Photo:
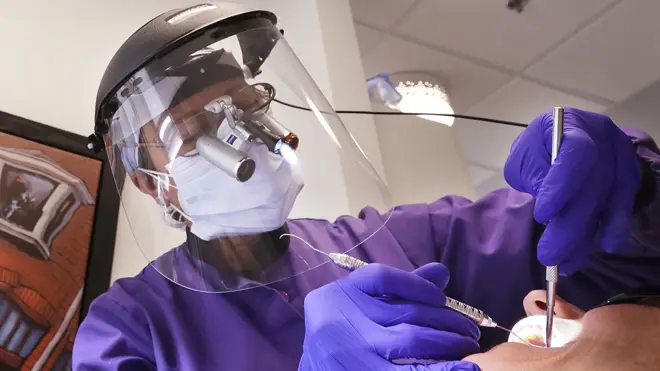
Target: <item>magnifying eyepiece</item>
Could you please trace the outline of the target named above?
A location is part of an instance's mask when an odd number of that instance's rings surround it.
[[[256,169],[256,164],[254,160],[246,156],[242,161],[238,163],[235,173],[235,177],[239,182],[244,182],[250,179],[253,175]]]
[[[254,173],[256,168],[256,163],[248,155],[217,139],[209,136],[201,136],[196,142],[196,148],[200,155],[226,173],[240,182],[244,182],[250,179]]]

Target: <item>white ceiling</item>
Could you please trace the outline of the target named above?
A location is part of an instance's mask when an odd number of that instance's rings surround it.
[[[656,19],[660,13],[660,0],[531,0],[522,14],[506,9],[506,0],[351,0],[357,35],[367,77],[380,73],[419,70],[435,73],[446,82],[456,112],[527,123],[538,114],[556,105],[573,106],[602,112],[622,102],[660,79],[660,22]],[[512,141],[521,130],[492,124],[456,120],[455,132],[476,187],[500,171]]]

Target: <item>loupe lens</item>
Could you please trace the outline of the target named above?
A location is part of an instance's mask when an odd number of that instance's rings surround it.
[[[250,158],[246,158],[239,163],[236,173],[235,177],[239,182],[244,182],[250,179],[254,173],[256,168],[256,164],[254,160]]]

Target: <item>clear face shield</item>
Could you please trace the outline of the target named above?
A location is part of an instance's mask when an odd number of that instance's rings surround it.
[[[104,140],[115,179],[126,179],[117,184],[122,196],[122,206],[138,246],[151,265],[169,280],[193,290],[207,292],[228,292],[274,283],[305,272],[325,263],[328,259],[309,259],[310,254],[320,254],[291,233],[287,220],[294,218],[332,219],[349,212],[343,167],[360,168],[359,188],[369,190],[371,197],[388,206],[390,200],[386,186],[276,27],[250,19],[245,31],[234,33],[216,29],[192,39],[138,71],[107,100],[101,111],[108,127]],[[345,252],[359,245],[363,237],[358,237],[353,245],[332,247],[332,252]],[[279,101],[299,106],[303,109],[282,105]],[[312,246],[322,252],[325,246]]]

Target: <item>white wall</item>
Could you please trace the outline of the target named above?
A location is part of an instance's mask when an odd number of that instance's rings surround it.
[[[455,137],[454,128],[412,116],[380,116],[376,119],[379,138],[381,143],[383,160],[387,173],[389,187],[392,193],[395,204],[404,204],[422,202],[431,202],[445,195],[459,195],[474,199],[475,192],[468,175],[466,164],[460,153]]]
[[[267,2],[266,7],[277,13],[286,39],[296,52],[309,72],[335,109],[363,109],[369,105],[369,101],[350,7],[348,0],[278,0]],[[318,213],[319,209],[333,210],[321,216],[332,219],[341,214],[349,213],[355,215],[364,205],[372,205],[382,210],[387,205],[377,190],[376,182],[381,182],[384,177],[378,139],[372,118],[368,116],[349,116],[341,115],[341,120],[351,132],[364,151],[363,155],[358,147],[348,145],[349,138],[341,136],[341,132],[336,132],[341,145],[328,149],[326,158],[318,160],[314,168],[305,171],[307,175],[311,171],[315,172],[311,178],[323,183],[316,186],[325,191],[303,193],[298,203],[304,209],[294,210],[293,217]],[[328,202],[327,197],[317,195],[331,195],[339,190],[335,186],[340,181],[346,190],[345,197],[341,202]],[[358,162],[358,157],[367,155],[375,169],[373,177]],[[317,146],[317,142],[305,141],[301,141],[301,150],[306,146]],[[325,162],[331,157],[331,163]],[[280,111],[282,107],[274,107]]]
[[[323,44],[326,52],[328,74],[333,84],[328,96],[335,109],[370,111],[371,105],[366,89],[366,81],[349,1],[345,0],[316,0],[317,8],[315,16],[321,27]],[[356,213],[367,204],[383,211],[393,200],[383,200],[375,182],[387,182],[378,135],[373,117],[368,115],[341,115],[342,120],[361,147],[357,151],[363,151],[373,168],[364,168],[370,164],[356,162],[355,158],[363,154],[356,153],[356,149],[343,151],[342,163],[347,187],[353,191],[348,193],[349,206],[352,214]]]
[[[555,105],[571,106],[606,114],[610,116],[618,125],[639,128],[644,130],[657,140],[660,139],[660,89],[660,81],[658,81],[623,102],[608,108],[595,104],[589,104],[578,98],[570,100],[557,95],[559,93],[536,96],[532,104],[525,106],[522,112],[510,109],[511,101],[515,102],[519,100],[513,99],[485,102],[482,109],[476,108],[472,113],[476,115],[490,116],[518,122],[528,122],[540,112]],[[493,163],[483,165],[469,164],[469,168],[474,171],[477,196],[482,196],[493,190],[508,186],[503,176],[502,168],[507,155],[510,143],[520,130],[503,127],[491,126],[486,133],[486,138],[497,138],[489,144],[486,139],[481,139],[482,143],[473,142],[471,148],[484,148],[494,153],[492,157]],[[471,136],[485,130],[481,129],[464,133]],[[525,88],[519,94],[525,94]],[[503,135],[497,136],[497,131]],[[498,150],[493,150],[496,145]]]
[[[658,81],[620,104],[607,110],[605,113],[609,115],[618,125],[639,128],[644,130],[659,143],[660,139],[660,81]]]
[[[93,127],[94,105],[98,84],[107,64],[116,50],[132,32],[158,14],[172,8],[196,4],[193,0],[92,1],[62,0],[55,6],[46,0],[26,2],[0,0],[0,43],[3,49],[3,57],[0,61],[0,110],[8,112],[85,136],[91,133]],[[352,23],[347,0],[249,0],[242,3],[262,6],[277,13],[288,41],[325,94],[339,105],[353,100],[364,103],[366,96]],[[304,210],[298,212],[304,214],[312,211],[317,216],[332,217],[355,210],[361,201],[383,202],[373,198],[361,178],[338,151],[325,151],[322,158],[317,158],[322,166],[309,166],[307,186],[301,198]],[[138,231],[147,245],[156,248],[172,247],[182,237],[181,233],[151,228],[157,220],[140,217],[154,202],[137,193],[129,191],[123,196],[130,210],[120,214],[112,279],[136,274],[147,262],[138,249],[127,220],[142,224]],[[378,141],[370,118],[353,119],[350,124],[354,127],[366,153],[376,164],[376,168],[382,172]],[[301,145],[314,145],[314,138],[307,137]],[[337,56],[338,44],[342,52]]]

